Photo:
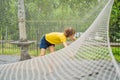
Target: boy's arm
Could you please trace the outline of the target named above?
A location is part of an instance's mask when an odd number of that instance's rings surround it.
[[[74,54],[70,55],[69,54],[70,59],[74,59]],[[68,46],[66,42],[63,42],[64,47],[67,47]]]
[[[66,42],[63,42],[64,47],[67,47],[68,46]]]

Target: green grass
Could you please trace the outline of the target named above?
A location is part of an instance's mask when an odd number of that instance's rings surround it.
[[[116,60],[118,61],[116,62],[120,62],[120,47],[112,47],[112,51]]]
[[[2,48],[4,49],[0,49],[1,53],[0,54],[5,55],[19,55],[20,49],[15,49],[11,48],[13,49],[9,48],[10,49],[6,48]]]
[[[20,47],[19,47],[15,45],[6,43],[7,44],[5,44],[2,46],[0,46],[0,54],[5,55],[20,55]],[[32,56],[38,56],[40,54],[40,50],[39,47],[35,47],[37,46],[33,44],[29,46],[28,53]],[[59,50],[59,49],[63,48],[63,45],[56,45],[55,48],[55,50]],[[46,53],[47,54],[51,53],[47,50]]]

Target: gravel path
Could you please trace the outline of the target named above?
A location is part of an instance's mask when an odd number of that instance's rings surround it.
[[[9,63],[18,62],[20,58],[19,56],[11,55],[0,55],[0,65]]]

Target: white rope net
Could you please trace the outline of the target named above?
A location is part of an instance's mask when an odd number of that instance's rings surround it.
[[[113,2],[113,0],[109,0],[100,13],[95,20],[82,36],[74,42],[67,47],[55,52],[52,54],[47,55],[40,57],[34,58],[30,60],[23,61],[9,64],[6,64],[0,65],[0,80],[120,80],[120,70],[115,60],[111,51],[110,46],[108,34],[109,34],[108,31],[109,21],[111,9]],[[48,72],[50,68],[52,72]]]

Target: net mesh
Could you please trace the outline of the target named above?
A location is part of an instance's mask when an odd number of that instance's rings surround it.
[[[112,54],[110,47],[108,34],[109,21],[111,9],[113,2],[113,0],[109,0],[105,5],[102,10],[91,25],[84,33],[83,35],[74,42],[67,47],[57,51],[51,54],[40,57],[32,58],[34,59],[19,62],[8,64],[4,64],[0,65],[0,79],[3,80],[120,80],[120,70]],[[51,73],[50,71],[51,69]]]

